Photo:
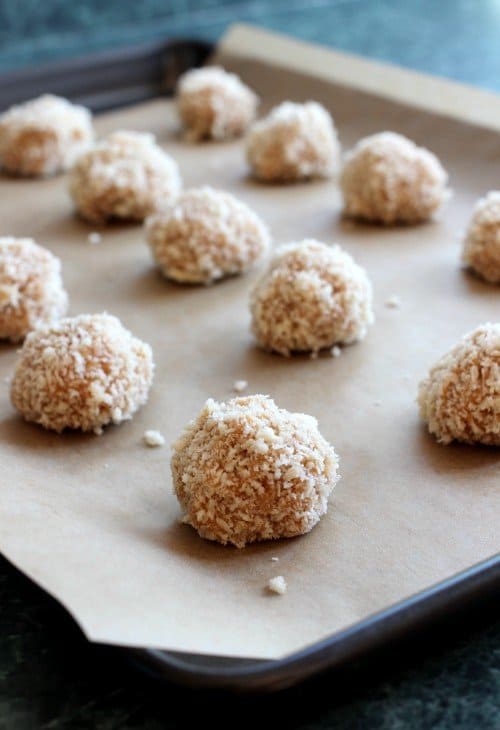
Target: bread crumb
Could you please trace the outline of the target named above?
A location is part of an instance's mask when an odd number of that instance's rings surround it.
[[[233,384],[233,390],[238,393],[240,393],[244,391],[248,386],[248,382],[245,380],[235,380]]]
[[[15,237],[0,237],[0,339],[18,343],[30,332],[42,326],[54,323],[65,314],[68,304],[68,297],[62,282],[60,260],[49,251],[36,243],[33,239]]]
[[[302,104],[285,101],[271,110],[268,116],[253,125],[247,137],[247,159],[254,177],[266,181],[275,181],[286,182],[316,178],[328,178],[337,172],[340,166],[340,147],[335,126],[329,112],[322,106],[314,101]]]
[[[81,217],[97,225],[113,220],[143,221],[146,217],[171,205],[178,196],[181,188],[181,180],[177,164],[174,159],[160,148],[156,143],[154,135],[140,132],[118,130],[98,142],[94,147],[78,158],[69,175],[69,190],[76,209]]]
[[[279,560],[279,558],[275,556],[273,556],[272,558],[271,556],[271,561],[274,562],[278,562]]]
[[[388,298],[385,302],[385,305],[387,308],[398,309],[401,307],[401,302],[400,298],[396,295],[392,295],[392,296]]]
[[[480,199],[475,206],[472,218],[464,238],[462,257],[462,262],[473,270],[485,280],[491,283],[500,283],[500,190],[489,191],[485,197]]]
[[[335,345],[353,343],[363,339],[374,319],[372,308],[372,286],[367,274],[338,244],[330,246],[312,239],[282,246],[275,251],[274,257],[268,270],[257,283],[251,295],[250,304],[252,319],[252,330],[259,345],[264,348],[288,356],[295,352],[317,353],[324,349],[330,350]]]
[[[455,441],[471,444],[480,443],[491,446],[500,447],[500,323],[486,323],[464,336],[458,344],[438,360],[430,370],[428,376],[419,384],[418,397],[421,418],[427,423],[429,432],[435,436],[438,442],[445,445]]]
[[[335,346],[331,348],[330,353],[332,357],[337,358],[341,356],[342,354],[342,350],[339,346],[335,345]]]
[[[22,176],[37,177],[52,175],[70,168],[80,156],[88,150],[94,139],[91,112],[82,106],[72,104],[66,99],[50,94],[45,94],[37,98],[12,107],[0,115],[0,166],[11,173]]]
[[[37,423],[48,429],[60,432],[66,429],[79,429],[101,434],[104,426],[111,423],[118,424],[129,419],[146,402],[153,377],[154,365],[151,347],[133,336],[115,316],[103,314],[83,314],[76,317],[61,319],[56,324],[40,327],[28,334],[16,365],[11,386],[11,402],[26,421]]]
[[[179,113],[185,128],[187,139],[194,142],[206,139],[225,140],[242,135],[255,117],[259,100],[257,96],[238,76],[219,67],[214,66],[189,70],[180,77],[177,88],[177,100]]]
[[[344,215],[389,225],[399,223],[412,224],[430,219],[452,194],[447,186],[448,176],[437,157],[430,151],[418,146],[404,136],[391,132],[383,132],[362,139],[346,154],[340,182],[344,200]]]
[[[282,595],[286,593],[287,589],[287,584],[285,578],[280,575],[270,579],[268,582],[267,587],[269,591],[277,594]]]
[[[231,194],[206,186],[197,189],[185,190],[180,196],[176,204],[161,212],[148,218],[146,225],[147,238],[154,260],[166,277],[182,283],[209,284],[223,277],[244,273],[258,263],[267,253],[270,246],[270,233],[260,217],[244,203]]]
[[[88,243],[92,245],[97,245],[101,243],[102,241],[102,237],[100,233],[96,232],[91,232],[88,236]]]
[[[174,444],[171,463],[174,489],[185,515],[184,522],[193,526],[203,538],[226,544],[230,543],[240,548],[255,541],[297,536],[309,532],[327,511],[329,497],[338,479],[338,458],[334,450],[320,434],[316,419],[305,414],[291,413],[278,407],[270,397],[256,394],[232,399],[226,403],[218,403],[209,399],[196,419],[190,422],[179,440]]]
[[[144,432],[143,438],[145,443],[148,447],[160,447],[165,444],[165,440],[163,436],[159,431],[155,430],[148,430]]]

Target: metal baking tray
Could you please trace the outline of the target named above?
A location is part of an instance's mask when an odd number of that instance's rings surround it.
[[[491,613],[500,598],[500,555],[497,555],[356,624],[302,650],[277,660],[260,660],[189,654],[144,648],[135,649],[110,647],[111,651],[120,652],[136,666],[157,680],[179,683],[190,687],[229,690],[240,692],[275,691],[289,687],[324,671],[342,672],[367,665],[376,657],[399,652],[415,639],[427,642],[460,623],[466,614],[469,622]],[[178,76],[189,68],[202,65],[212,50],[211,44],[197,39],[168,41],[101,53],[8,72],[0,75],[0,109],[47,92],[63,95],[98,112],[137,103],[157,96],[172,94]]]

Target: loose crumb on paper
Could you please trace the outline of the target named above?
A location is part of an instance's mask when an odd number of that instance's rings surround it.
[[[144,441],[147,446],[152,448],[156,447],[160,447],[165,444],[165,440],[163,436],[159,431],[155,430],[146,430],[143,436]]]
[[[396,295],[392,295],[392,296],[388,298],[385,302],[385,306],[389,308],[395,309],[399,309],[401,306],[401,301],[400,297]]]
[[[332,357],[337,358],[341,356],[342,354],[342,349],[337,345],[336,345],[331,348],[330,353]]]
[[[281,595],[285,594],[287,590],[287,584],[285,578],[280,575],[270,579],[268,582],[267,587],[270,592],[275,593]]]
[[[100,233],[96,232],[91,232],[88,236],[88,243],[92,245],[97,245],[101,243],[102,241],[102,237]]]
[[[248,382],[245,380],[235,380],[232,387],[234,392],[240,393],[244,391],[245,391],[248,386]]]

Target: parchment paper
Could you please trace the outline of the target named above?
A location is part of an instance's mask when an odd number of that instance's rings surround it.
[[[87,243],[90,227],[74,218],[64,177],[45,181],[0,180],[1,234],[32,236],[62,258],[64,278],[71,297],[71,313],[108,310],[154,347],[157,372],[149,402],[129,424],[107,428],[102,437],[50,433],[21,421],[9,403],[7,382],[16,357],[16,346],[0,346],[0,548],[4,555],[66,606],[92,641],[234,656],[275,658],[318,640],[499,551],[500,457],[499,450],[437,445],[419,422],[415,402],[416,384],[434,360],[477,324],[500,319],[500,290],[461,271],[459,237],[477,197],[498,185],[499,134],[407,107],[324,80],[238,57],[226,42],[223,64],[239,72],[265,99],[263,109],[282,99],[318,99],[333,112],[345,148],[363,135],[387,128],[401,132],[435,150],[450,173],[455,196],[437,222],[415,227],[389,229],[344,223],[339,216],[340,197],[333,181],[279,187],[256,184],[247,178],[242,143],[187,145],[178,138],[172,103],[161,99],[99,118],[97,124],[100,134],[118,127],[152,131],[178,160],[187,186],[207,183],[231,191],[253,206],[269,223],[277,243],[309,237],[342,244],[368,271],[374,283],[377,321],[364,342],[344,349],[341,358],[281,358],[257,350],[249,333],[248,294],[257,274],[229,280],[209,288],[170,285],[152,267],[140,225],[103,227],[101,245]],[[170,444],[209,397],[228,399],[235,379],[249,380],[248,392],[270,393],[281,407],[313,414],[341,457],[342,478],[320,525],[305,537],[236,550],[202,541],[191,528],[177,524],[180,511],[171,490],[168,447],[149,451],[141,441],[145,429],[159,429]],[[290,587],[283,597],[268,595],[264,588],[269,577],[284,574]],[[401,298],[401,309],[388,309],[383,303],[394,294]]]

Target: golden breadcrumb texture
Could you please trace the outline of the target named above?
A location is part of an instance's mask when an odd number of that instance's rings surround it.
[[[490,191],[485,197],[480,199],[476,204],[470,224],[465,235],[462,258],[463,262],[488,282],[495,283],[500,283],[500,191]]]
[[[286,101],[271,110],[268,116],[253,125],[247,139],[247,159],[255,177],[262,180],[287,182],[313,178],[327,178],[338,172],[340,161],[340,147],[335,127],[332,118],[326,109],[319,104],[311,101],[303,104]]]
[[[222,140],[237,137],[243,134],[249,125],[255,118],[259,100],[257,95],[234,74],[227,72],[222,68],[214,66],[187,71],[180,77],[177,88],[177,98],[179,114],[184,125],[187,138],[192,141],[198,141],[206,139]]]
[[[35,177],[51,175],[70,168],[76,159],[92,145],[94,138],[91,113],[87,108],[70,103],[67,99],[47,94],[27,102],[12,107],[0,115],[0,166],[12,174]]]
[[[208,284],[223,277],[245,272],[260,260],[269,251],[270,237],[266,227],[257,215],[247,205],[230,194],[207,187],[183,191],[177,202],[164,211],[148,218],[146,225],[147,239],[155,260],[164,275],[179,282]]]
[[[479,443],[492,446],[500,446],[500,323],[486,323],[468,334],[449,352],[439,359],[431,369],[427,378],[419,384],[418,399],[421,417],[428,425],[429,432],[435,436],[440,443],[448,444],[454,440],[470,444]]]
[[[451,195],[447,187],[448,176],[437,157],[431,152],[399,134],[392,132],[383,132],[362,139],[346,155],[340,180],[344,201],[344,213],[348,216],[388,225],[401,223],[413,224],[430,219]]]
[[[137,409],[146,402],[152,381],[154,367],[151,347],[133,336],[116,317],[103,313],[63,319],[56,325],[38,330],[28,335],[22,348],[11,385],[11,399],[14,406],[26,420],[40,424],[49,430],[79,429],[100,434],[105,425],[130,419]]]
[[[130,131],[116,131],[95,145],[93,149],[81,156],[71,170],[69,182],[69,190],[77,210],[82,217],[93,223],[103,223],[111,219],[131,220],[142,221],[146,216],[166,207],[176,198],[180,190],[181,184],[177,163],[156,144],[154,135]]]
[[[189,424],[181,438],[174,444],[171,464],[175,492],[185,513],[183,521],[193,526],[203,538],[240,547],[255,541],[297,536],[309,532],[327,511],[329,496],[338,480],[338,458],[334,450],[321,435],[315,417],[281,410],[269,396],[253,395],[246,397],[237,397],[223,404],[209,399],[196,419]]]
[[[5,237],[0,239],[0,339],[6,339],[15,342],[22,340],[29,332],[41,326],[53,324],[66,313],[68,302],[67,294],[63,287],[60,260],[49,251],[36,243],[31,239]]]
[[[337,343],[348,344],[363,339],[374,320],[372,305],[372,285],[366,273],[339,245],[328,246],[312,239],[283,246],[277,250],[269,270],[259,281],[251,294],[250,305],[252,320],[252,330],[259,344],[264,348],[288,356],[294,352],[308,352],[315,353],[325,348],[331,348]]]

